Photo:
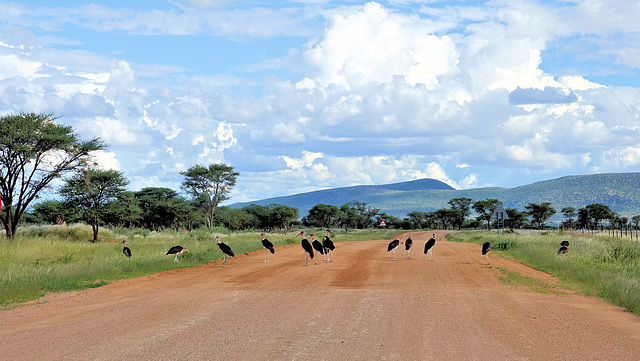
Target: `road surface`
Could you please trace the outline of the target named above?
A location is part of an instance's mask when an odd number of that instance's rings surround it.
[[[262,251],[235,256],[222,269],[220,261],[193,268],[176,270],[130,280],[119,281],[96,289],[52,295],[43,303],[0,312],[0,360],[418,360],[636,360],[640,352],[640,317],[595,298],[572,294],[536,293],[525,287],[502,284],[498,278],[502,268],[555,283],[553,277],[514,261],[492,257],[490,266],[485,266],[480,245],[446,242],[443,232],[438,232],[433,261],[428,261],[421,250],[432,232],[411,233],[414,240],[412,259],[407,259],[403,245],[398,249],[396,262],[386,250],[389,240],[335,243],[334,262],[315,264],[315,260],[305,267],[303,249],[298,245],[279,246],[267,265]]]

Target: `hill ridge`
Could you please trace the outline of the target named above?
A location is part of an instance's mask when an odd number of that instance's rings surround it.
[[[511,188],[487,187],[457,190],[442,182],[431,178],[379,185],[360,185],[320,190],[247,202],[235,203],[228,206],[232,208],[240,208],[254,204],[258,205],[281,204],[300,209],[300,217],[305,216],[310,208],[321,203],[340,206],[352,201],[363,202],[390,215],[402,217],[413,211],[429,212],[444,208],[450,208],[447,202],[451,199],[465,197],[470,198],[474,201],[490,198],[500,199],[506,208],[515,208],[522,211],[528,203],[550,202],[557,211],[555,218],[559,216],[562,208],[569,206],[579,209],[594,203],[602,203],[621,215],[629,217],[640,214],[640,173],[599,173],[583,175],[570,175]]]

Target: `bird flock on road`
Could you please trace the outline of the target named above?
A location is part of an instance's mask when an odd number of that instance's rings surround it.
[[[335,235],[328,228],[321,241],[316,240],[315,234],[311,234],[311,242],[305,237],[307,233],[303,230],[295,237],[301,237],[301,245],[304,251],[305,261],[304,266],[308,266],[308,259],[317,259],[315,264],[319,264],[319,254],[323,256],[323,261],[327,263],[333,262],[333,253],[335,246],[330,237]],[[410,251],[413,245],[413,241],[409,236],[404,242],[397,239],[392,240],[388,245],[387,252],[393,251],[393,261],[397,260],[396,257],[396,249],[403,243],[407,252],[407,259],[411,259],[410,255]],[[220,241],[220,236],[216,236],[216,243],[223,255],[223,267],[226,267],[227,258],[236,256],[230,246]],[[265,252],[264,263],[270,263],[270,254],[275,254],[274,244],[265,238],[265,233],[261,233],[261,242]],[[432,237],[425,243],[424,250],[425,258],[428,254],[429,261],[433,261],[433,249],[436,244],[435,232]],[[174,255],[174,263],[180,263],[178,256],[190,250],[178,245],[172,247],[167,251],[166,255]],[[482,245],[481,254],[486,257],[485,265],[489,265],[489,254],[492,250],[492,246],[490,242],[486,242]],[[566,254],[571,246],[567,240],[561,242],[558,254]],[[132,255],[131,250],[123,240],[123,254],[129,259]]]

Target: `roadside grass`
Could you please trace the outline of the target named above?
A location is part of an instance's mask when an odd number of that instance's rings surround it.
[[[492,242],[492,252],[518,260],[535,268],[549,273],[559,279],[569,288],[590,296],[595,296],[640,315],[640,242],[634,240],[609,237],[605,235],[596,235],[588,237],[572,237],[571,235],[554,232],[542,232],[523,235],[515,234],[499,234],[483,231],[463,231],[446,235],[450,241],[468,242],[481,244],[487,241]],[[564,240],[569,241],[571,245],[567,254],[557,254],[560,244]]]
[[[92,234],[89,226],[77,224],[70,226],[39,226],[21,227],[13,240],[8,240],[0,234],[0,309],[18,307],[22,303],[37,299],[49,293],[98,287],[120,279],[132,278],[173,269],[198,266],[223,257],[215,242],[215,236],[219,235],[222,241],[230,246],[236,255],[262,249],[260,231],[232,233],[223,228],[207,230],[200,229],[189,232],[152,232],[141,230],[119,229],[102,229],[97,243],[91,243]],[[393,230],[371,231],[334,231],[333,241],[355,241],[371,239],[388,239],[399,232]],[[295,236],[299,231],[291,231],[286,234],[278,233],[268,234],[267,238],[275,245],[298,244],[301,238]],[[190,250],[177,257],[181,264],[173,262],[174,255],[165,255],[169,248],[176,245],[180,245]],[[126,258],[122,252],[122,240],[127,240],[127,246],[132,250],[132,258]],[[315,232],[321,238],[325,234],[323,229],[306,230],[308,234]]]

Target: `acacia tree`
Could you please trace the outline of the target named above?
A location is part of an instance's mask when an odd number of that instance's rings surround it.
[[[336,205],[322,204],[315,204],[308,212],[308,216],[303,219],[303,223],[310,226],[326,228],[330,228],[337,222],[339,214],[339,209]]]
[[[150,230],[155,231],[171,227],[181,229],[185,222],[191,230],[191,225],[198,218],[193,214],[195,212],[189,201],[179,196],[176,191],[168,188],[156,187],[147,187],[135,192],[135,196],[141,210],[141,221],[144,227]]]
[[[239,173],[234,171],[233,167],[223,164],[211,164],[208,168],[200,165],[196,165],[181,173],[185,178],[182,184],[182,188],[193,197],[194,202],[199,206],[205,218],[206,222],[208,228],[212,228],[216,210],[219,204],[229,198],[229,193],[235,184]]]
[[[273,204],[269,206],[270,213],[269,216],[270,221],[269,223],[275,227],[283,230],[285,234],[292,224],[298,219],[299,215],[299,210],[300,209],[279,204]]]
[[[543,228],[544,224],[550,217],[556,213],[556,210],[552,207],[550,202],[544,202],[540,204],[530,203],[524,207],[532,219],[532,223],[537,224],[538,228],[541,229]]]
[[[5,211],[0,216],[0,220],[4,226],[7,238],[12,239],[24,213],[29,206],[52,181],[63,176],[65,173],[77,170],[86,165],[89,160],[92,151],[104,149],[105,145],[98,137],[88,141],[81,141],[71,126],[67,126],[56,123],[57,118],[51,114],[22,113],[7,115],[0,117],[0,195]]]
[[[69,206],[73,207],[79,210],[83,219],[92,226],[93,234],[93,242],[97,241],[100,221],[101,222],[109,209],[109,203],[117,200],[125,190],[125,186],[129,183],[121,172],[115,170],[83,169],[66,181],[65,185],[61,188],[59,192]]]
[[[576,209],[573,207],[568,206],[562,208],[561,211],[563,215],[564,216],[569,228],[572,229],[575,216],[576,216]]]
[[[471,198],[462,197],[460,198],[454,198],[448,201],[448,203],[455,212],[453,215],[452,224],[458,228],[458,230],[461,230],[465,220],[471,213],[470,209],[472,202]]]
[[[491,220],[493,213],[497,207],[498,204],[501,203],[498,199],[489,198],[485,200],[480,200],[473,203],[473,208],[478,214],[477,218],[480,222],[483,220],[487,222],[488,230],[490,230]]]

